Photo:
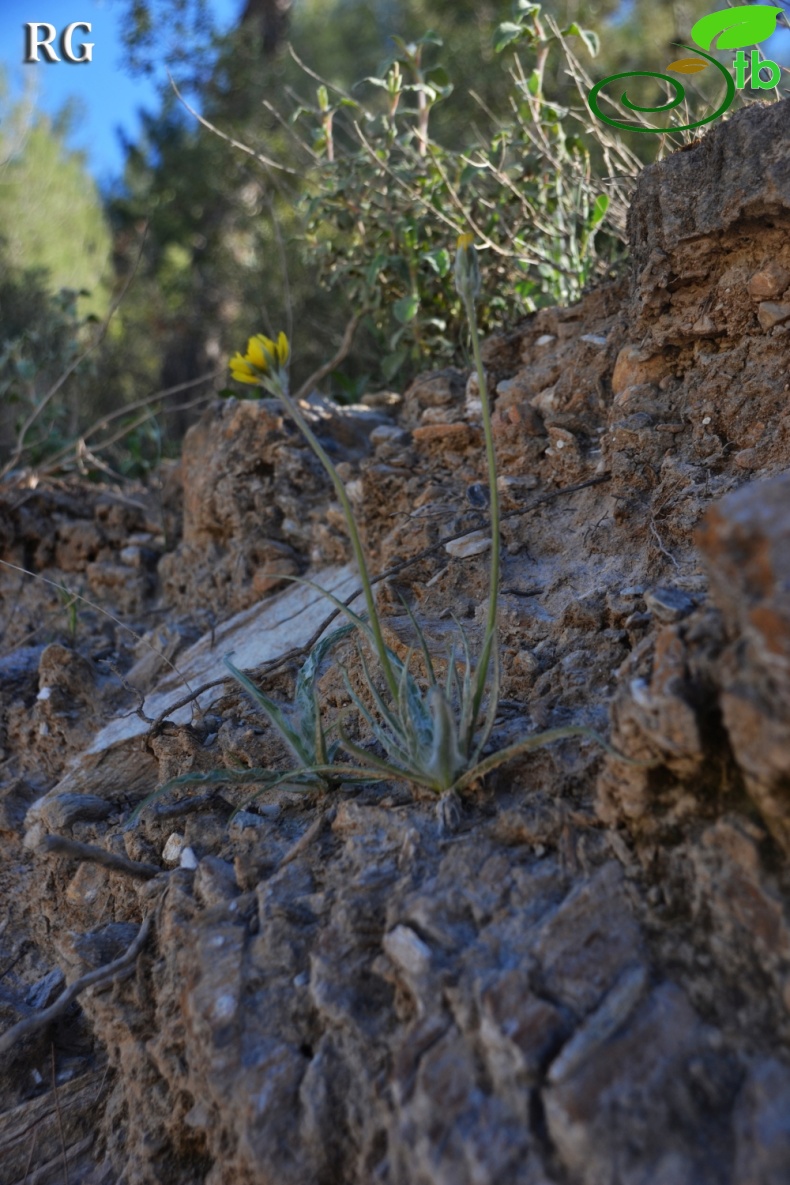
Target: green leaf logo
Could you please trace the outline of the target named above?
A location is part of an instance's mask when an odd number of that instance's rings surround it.
[[[715,38],[720,34],[715,49],[737,49],[757,44],[771,36],[775,30],[777,16],[783,11],[781,8],[762,4],[738,6],[711,13],[697,21],[691,29],[691,36],[695,43],[703,49],[710,49]]]

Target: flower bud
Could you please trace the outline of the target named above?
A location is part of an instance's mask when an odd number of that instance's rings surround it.
[[[458,237],[454,271],[456,290],[464,301],[474,301],[480,290],[481,280],[477,254],[474,244],[474,236],[470,234],[463,234]]]

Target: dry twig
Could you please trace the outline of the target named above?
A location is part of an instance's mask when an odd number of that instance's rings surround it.
[[[79,842],[57,834],[52,834],[45,837],[43,845],[46,851],[73,859],[93,863],[105,867],[111,871],[120,873],[136,879],[149,880],[161,874],[164,870],[156,865],[135,861],[97,846]]]
[[[141,924],[138,934],[124,953],[113,961],[88,973],[69,985],[49,1007],[19,1022],[0,1036],[0,1055],[9,1051],[19,1042],[45,1027],[62,1014],[78,996],[88,988],[111,980],[119,976],[132,966],[145,945],[151,929],[152,914],[148,914]]]

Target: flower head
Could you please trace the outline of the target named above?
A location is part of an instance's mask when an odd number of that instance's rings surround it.
[[[473,301],[480,290],[481,282],[479,266],[476,250],[474,246],[474,234],[465,233],[458,236],[454,272],[455,283],[456,289],[464,302]]]
[[[262,386],[276,394],[287,387],[287,365],[290,355],[290,349],[287,337],[282,331],[274,341],[262,334],[249,338],[246,355],[236,352],[230,362],[231,377],[239,382]]]

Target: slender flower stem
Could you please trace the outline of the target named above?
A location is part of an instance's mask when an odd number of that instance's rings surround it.
[[[298,405],[288,392],[285,383],[280,383],[278,392],[297,425],[328,474],[341,504],[354,555],[360,574],[370,625],[375,640],[377,655],[391,695],[397,703],[399,686],[382,633],[364,551],[351,504],[342,481],[334,465],[307,421]]]
[[[490,590],[487,632],[494,632],[497,621],[497,605],[501,556],[499,495],[497,481],[497,473],[491,410],[486,378],[481,355],[479,335],[474,301],[470,299],[465,303],[470,325],[473,354],[476,365],[480,397],[482,408],[490,500],[490,517],[492,536],[492,544],[490,574]]]
[[[481,401],[489,485],[489,501],[491,536],[491,553],[489,599],[487,619],[483,647],[477,669],[473,719],[477,718],[483,700],[496,632],[501,555],[499,495],[490,401],[481,354],[474,295],[468,290],[463,298],[469,322],[473,353],[477,371],[479,391]]]

